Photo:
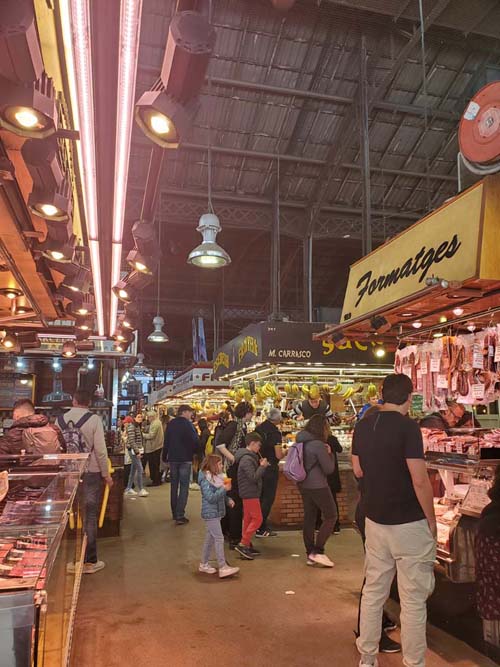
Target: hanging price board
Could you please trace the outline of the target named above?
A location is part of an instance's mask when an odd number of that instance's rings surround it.
[[[431,360],[430,369],[431,373],[439,373],[440,370],[441,360],[438,356],[437,358],[432,358]]]
[[[479,384],[473,384],[471,388],[471,393],[473,398],[477,400],[483,400],[485,395],[485,384],[481,384],[477,383]]]

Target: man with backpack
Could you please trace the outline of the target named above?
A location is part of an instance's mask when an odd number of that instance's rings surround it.
[[[272,536],[276,536],[277,533],[271,530],[267,524],[268,518],[275,500],[279,478],[279,461],[284,458],[285,454],[282,445],[282,435],[278,427],[282,420],[281,411],[277,408],[271,408],[267,419],[256,427],[256,431],[261,436],[262,440],[261,455],[268,460],[269,464],[265,471],[262,481],[262,488],[260,500],[263,520],[261,525],[256,534],[256,538],[263,538]]]
[[[90,412],[89,408],[91,400],[90,393],[85,390],[78,389],[75,393],[73,399],[73,407],[63,416],[58,419],[58,423],[62,431],[67,447],[68,453],[89,452],[88,464],[82,479],[82,488],[84,511],[84,531],[87,537],[87,544],[83,569],[83,573],[94,573],[104,568],[106,563],[97,559],[97,534],[98,508],[102,493],[103,481],[111,488],[113,484],[108,467],[108,459],[103,426],[101,418],[96,414]]]

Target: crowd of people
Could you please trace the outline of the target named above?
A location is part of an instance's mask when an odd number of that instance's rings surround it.
[[[378,652],[402,652],[406,667],[425,666],[427,601],[433,590],[437,527],[432,489],[424,458],[421,426],[448,430],[458,424],[473,424],[475,419],[456,403],[449,402],[442,411],[417,423],[408,416],[413,390],[412,381],[405,375],[388,375],[383,382],[380,398],[366,406],[353,431],[352,463],[360,494],[355,520],[365,547],[365,576],[360,597],[357,641],[361,667],[376,667]],[[213,433],[207,420],[200,418],[196,428],[194,410],[185,403],[165,426],[155,411],[124,418],[117,430],[126,455],[127,497],[148,497],[143,478],[148,469],[152,487],[170,480],[170,514],[176,526],[187,526],[186,506],[191,488],[201,493],[201,514],[206,532],[198,572],[224,579],[237,575],[241,569],[226,562],[225,542],[247,562],[261,556],[253,540],[277,536],[268,520],[277,494],[280,460],[290,461],[279,426],[283,417],[279,409],[271,408],[265,420],[249,433],[249,425],[255,417],[252,404],[243,402],[220,414]],[[36,415],[32,402],[22,401],[15,405],[13,427],[0,441],[0,453],[17,454],[26,451],[67,451],[76,432],[91,456],[83,480],[84,528],[88,538],[83,572],[94,573],[106,566],[97,556],[97,511],[103,483],[112,486],[101,418],[89,411],[90,395],[86,391],[76,391],[71,409],[53,425],[45,416]],[[337,454],[343,449],[330,431],[335,419],[326,403],[311,399],[299,408],[303,426],[295,440],[301,444],[303,473],[298,484],[303,504],[303,537],[306,565],[331,568],[335,565],[325,551],[329,538],[340,529],[336,494],[341,490]],[[476,571],[478,583],[478,608],[485,619],[499,619],[500,579],[500,476],[498,470],[490,495],[492,502],[484,511],[480,523],[476,549]],[[401,646],[387,635],[396,627],[383,610],[393,585],[397,586],[401,607]],[[210,565],[214,554],[217,567]]]

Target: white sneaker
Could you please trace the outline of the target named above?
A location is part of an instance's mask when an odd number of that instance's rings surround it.
[[[139,497],[145,497],[149,496],[149,494],[144,488],[138,493]]]
[[[129,489],[124,492],[124,495],[131,496],[136,496],[138,495],[136,491],[133,489]]]
[[[86,574],[92,574],[97,572],[101,570],[105,567],[105,563],[102,561],[98,561],[95,563],[85,563],[83,567],[83,573]]]
[[[359,663],[359,667],[378,667],[379,665],[377,658],[361,658],[360,662]],[[370,662],[366,662],[366,660],[373,660]]]
[[[334,563],[324,554],[311,554],[308,558],[314,562],[314,563],[330,568],[334,566]]]
[[[310,557],[312,556],[308,556],[306,560],[306,565],[309,566],[313,566],[315,565],[315,561]]]
[[[219,578],[225,578],[230,577],[235,575],[239,572],[240,568],[236,567],[232,567],[226,564],[226,565],[220,568],[219,571]]]
[[[191,483],[189,487],[191,491],[192,490],[200,490],[200,488],[198,484],[193,482],[194,483]]]
[[[201,563],[199,566],[199,572],[207,574],[214,574],[217,572],[216,568],[215,568],[211,566],[207,563]]]

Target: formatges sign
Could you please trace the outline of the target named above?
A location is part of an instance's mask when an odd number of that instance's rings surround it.
[[[325,328],[321,323],[309,323],[265,322],[245,328],[240,335],[218,350],[214,359],[214,377],[221,377],[229,373],[252,367],[257,363],[283,364],[290,362],[301,364],[315,364],[322,363],[329,364],[374,363],[373,348],[376,344],[357,341],[349,341],[341,346],[329,341],[316,341],[311,338]]]
[[[485,179],[423,219],[358,262],[351,267],[341,321],[346,322],[385,307],[420,291],[426,287],[426,279],[433,276],[450,281],[464,282],[476,278],[491,280],[500,279],[498,243],[495,237],[500,229],[500,177],[496,176]]]

